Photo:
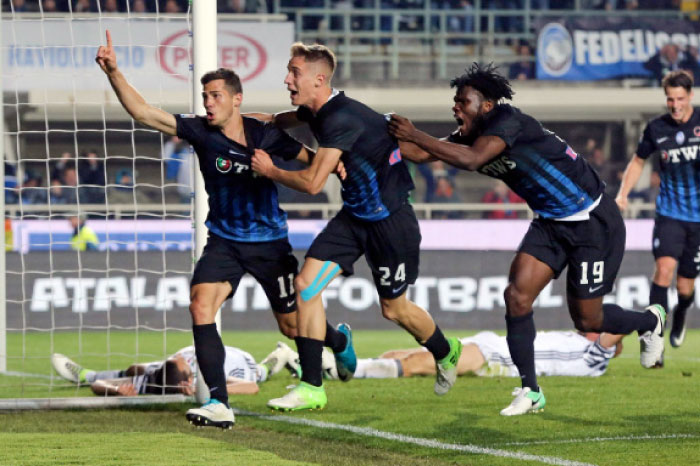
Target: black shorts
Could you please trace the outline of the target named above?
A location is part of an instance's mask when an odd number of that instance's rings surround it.
[[[531,255],[548,265],[558,277],[566,266],[570,266],[567,273],[567,292],[570,296],[581,299],[586,299],[601,296],[612,290],[624,254],[626,235],[625,225],[618,207],[611,197],[603,194],[600,204],[591,212],[588,220],[580,221],[558,221],[537,218],[533,221],[518,250]]]
[[[363,253],[372,272],[376,287],[380,297],[390,299],[401,296],[409,285],[414,283],[418,275],[421,235],[417,219],[411,206],[407,204],[386,218],[376,222],[367,222],[354,218],[344,210],[340,211],[314,240],[306,256],[322,261],[330,261],[339,265],[343,271],[343,275],[348,276],[354,273],[353,265]]]
[[[292,253],[291,246],[286,238],[267,242],[240,242],[231,240],[209,233],[207,243],[199,260],[196,265],[191,281],[191,286],[203,283],[214,283],[227,281],[231,284],[232,292],[227,298],[233,296],[243,275],[248,272],[259,282],[271,304],[273,311],[280,313],[288,313],[296,310],[295,292],[293,284],[298,268],[298,261]]]
[[[672,257],[678,261],[678,275],[687,278],[696,278],[700,272],[700,223],[683,221],[660,215],[657,215],[654,223],[652,248],[655,259],[662,257]]]

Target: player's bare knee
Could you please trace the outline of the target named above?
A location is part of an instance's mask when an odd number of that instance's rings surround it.
[[[603,323],[602,320],[602,316],[598,317],[587,317],[583,316],[574,320],[575,327],[578,331],[585,332],[595,332],[600,331]]]
[[[506,288],[504,292],[504,298],[508,315],[513,316],[521,316],[530,312],[532,308],[533,298],[519,290],[515,285],[511,283]]]
[[[294,280],[294,284],[295,290],[301,291],[307,288],[311,285],[311,281],[307,280],[305,276],[301,274],[298,274],[295,278]]]
[[[278,321],[278,327],[281,333],[288,338],[291,339],[297,338],[298,334],[296,325],[290,325],[289,323],[282,321]]]
[[[212,313],[211,306],[199,299],[195,296],[190,303],[189,310],[192,317],[193,323],[199,325],[208,323],[213,322],[213,318]]]

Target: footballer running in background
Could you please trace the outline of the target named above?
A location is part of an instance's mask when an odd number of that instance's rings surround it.
[[[667,308],[668,291],[677,267],[676,285],[678,296],[678,305],[673,309],[670,343],[673,347],[680,347],[684,340],[686,331],[686,313],[693,303],[695,295],[695,280],[700,272],[700,159],[698,152],[700,145],[700,114],[692,105],[694,80],[689,71],[679,70],[668,73],[662,80],[668,112],[651,120],[646,126],[636,151],[626,168],[616,201],[623,212],[627,207],[629,193],[640,178],[645,161],[658,155],[658,164],[661,183],[657,199],[652,248],[655,260],[655,266],[649,302]]]

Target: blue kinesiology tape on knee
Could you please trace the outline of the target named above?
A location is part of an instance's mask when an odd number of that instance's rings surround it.
[[[300,296],[304,302],[308,301],[320,293],[340,269],[339,265],[333,263],[329,261],[326,261],[310,286],[300,292]],[[331,264],[335,266],[326,274],[325,274]]]

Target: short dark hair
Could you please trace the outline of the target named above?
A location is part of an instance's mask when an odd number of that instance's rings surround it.
[[[232,95],[242,93],[242,87],[239,76],[232,70],[225,68],[219,68],[219,69],[205,73],[200,80],[202,87],[211,81],[220,79],[224,81],[226,87],[230,90]]]
[[[692,74],[686,70],[676,70],[668,73],[662,80],[662,86],[665,90],[669,87],[681,87],[685,89],[689,94],[692,89],[694,84],[694,80]]]
[[[503,99],[512,100],[514,93],[508,80],[497,72],[498,68],[491,63],[483,67],[474,61],[470,68],[465,69],[465,73],[460,76],[456,77],[450,81],[451,88],[456,88],[458,92],[465,87],[471,87],[478,91],[483,95],[485,99],[497,102]]]
[[[180,371],[176,362],[176,361],[170,359],[165,361],[163,365],[158,369],[154,371],[146,387],[146,393],[153,394],[177,394],[182,393],[182,388],[179,386],[180,382],[188,380],[188,375],[184,372]]]
[[[316,62],[321,61],[325,62],[331,71],[331,77],[333,74],[337,65],[337,60],[334,53],[327,47],[320,44],[306,45],[300,42],[296,42],[291,47],[290,53],[292,57],[302,57],[309,62]]]

